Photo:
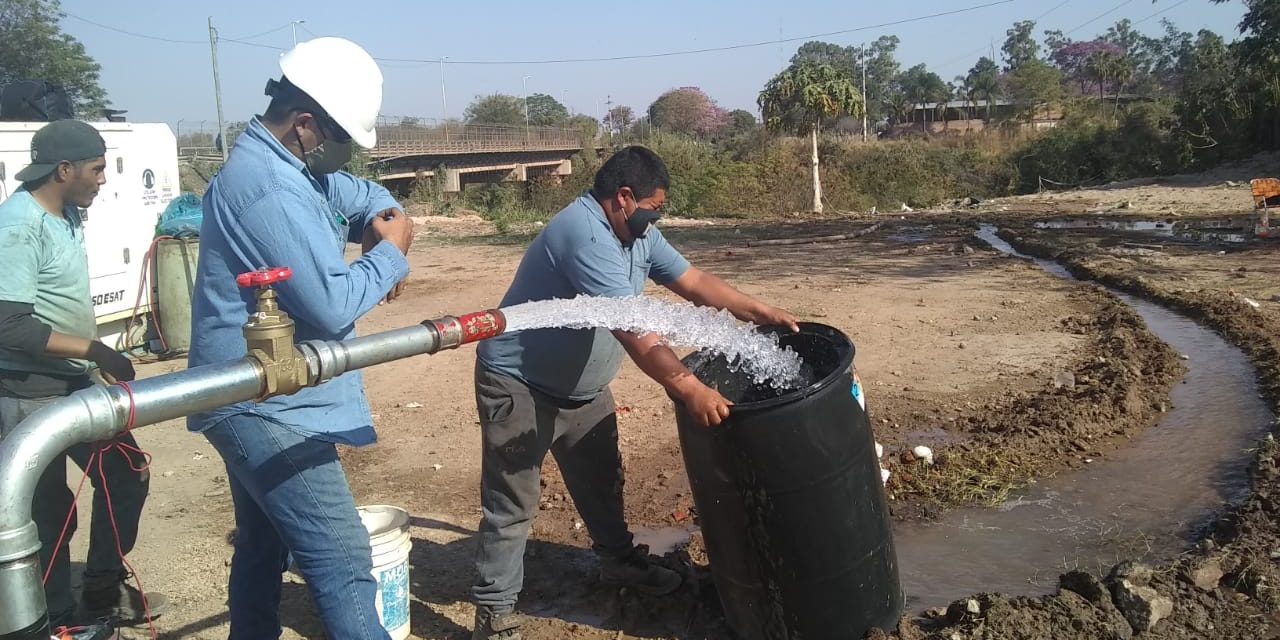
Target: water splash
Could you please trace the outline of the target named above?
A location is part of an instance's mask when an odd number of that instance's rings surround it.
[[[687,303],[673,303],[643,296],[613,298],[581,295],[572,299],[557,299],[529,302],[500,309],[507,320],[507,332],[549,328],[600,328],[640,333],[656,333],[667,345],[713,351],[724,356],[735,371],[749,375],[755,384],[768,384],[778,390],[798,388],[803,382],[801,357],[789,348],[780,348],[776,335],[760,333],[752,323],[739,324],[729,312]]]

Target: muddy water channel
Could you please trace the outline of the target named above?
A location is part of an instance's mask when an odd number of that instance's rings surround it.
[[[1168,559],[1184,551],[1213,516],[1247,492],[1246,450],[1254,445],[1273,417],[1255,386],[1254,372],[1244,354],[1210,330],[1165,308],[1117,293],[1143,317],[1153,333],[1186,357],[1189,374],[1172,392],[1172,407],[1159,421],[1116,452],[1081,467],[1032,484],[997,507],[955,510],[933,523],[899,525],[894,533],[909,610],[939,606],[974,593],[1039,594],[1054,591],[1059,573],[1076,568],[1098,573],[1125,558]],[[978,236],[999,250],[1016,255],[1011,246],[995,236],[995,228],[984,227]],[[1059,276],[1071,277],[1061,265],[1037,260],[1041,267]]]

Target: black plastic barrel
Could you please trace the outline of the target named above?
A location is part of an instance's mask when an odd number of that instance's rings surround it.
[[[678,401],[675,405],[683,454],[715,583],[729,625],[742,640],[861,639],[869,628],[895,629],[904,605],[884,491],[868,418],[852,394],[853,343],[839,331],[823,324],[801,323],[799,334],[775,328],[766,329],[801,355],[817,382],[782,394],[732,372],[724,358],[698,351],[683,360],[693,372],[735,404],[729,418],[717,428],[698,427]]]

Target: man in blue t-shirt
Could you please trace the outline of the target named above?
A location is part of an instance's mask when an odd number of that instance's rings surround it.
[[[475,374],[476,397],[483,439],[480,542],[477,558],[478,580],[472,591],[477,606],[473,640],[518,640],[521,618],[513,611],[523,580],[523,556],[530,525],[540,497],[540,466],[548,450],[555,456],[568,489],[601,558],[601,581],[661,596],[680,587],[679,574],[649,563],[646,547],[635,544],[624,518],[621,465],[614,401],[608,386],[620,369],[624,352],[648,375],[681,401],[698,422],[713,427],[729,415],[730,402],[697,379],[656,335],[603,330],[544,329],[508,334],[480,343]],[[797,328],[793,315],[739,292],[715,276],[691,266],[652,225],[660,215],[671,182],[663,161],[647,147],[631,146],[614,154],[596,174],[592,189],[556,215],[527,250],[501,307],[537,300],[573,298],[578,295],[623,297],[641,294],[648,278],[694,303],[727,310],[743,321]]]

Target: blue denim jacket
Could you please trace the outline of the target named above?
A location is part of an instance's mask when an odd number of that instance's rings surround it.
[[[255,118],[236,143],[226,164],[212,181],[203,200],[203,216],[198,267],[192,304],[192,338],[188,365],[195,366],[237,359],[247,354],[241,329],[255,305],[255,291],[237,287],[235,275],[260,268],[282,266],[292,268],[292,280],[275,286],[281,307],[295,322],[295,340],[344,339],[355,336],[355,321],[374,307],[409,271],[407,260],[395,246],[385,241],[349,265],[343,259],[346,242],[360,242],[367,220],[381,210],[400,206],[383,187],[344,173],[315,176]],[[190,431],[202,432],[232,414],[254,414],[308,437],[360,447],[376,440],[360,374],[353,371],[312,389],[258,403],[242,403],[187,418]]]

